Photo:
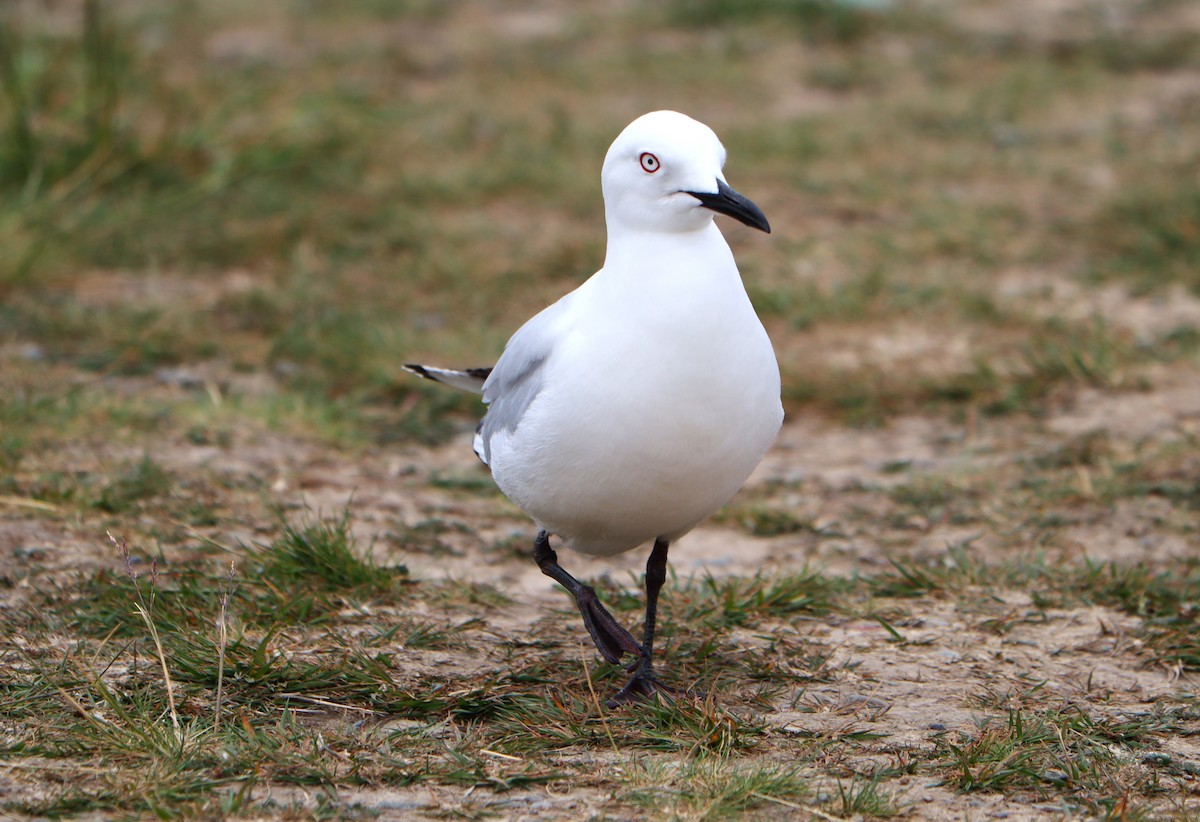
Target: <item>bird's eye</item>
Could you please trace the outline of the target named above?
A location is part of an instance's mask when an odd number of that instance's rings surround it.
[[[642,169],[648,173],[654,173],[659,170],[661,164],[659,160],[654,154],[648,153],[642,153],[640,156],[640,162]]]

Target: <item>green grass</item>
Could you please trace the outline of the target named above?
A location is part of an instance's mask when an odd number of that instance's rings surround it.
[[[1200,185],[1184,168],[1168,169],[1160,175],[1138,181],[1116,198],[1098,215],[1094,226],[1097,248],[1093,264],[1095,276],[1125,280],[1143,292],[1175,283],[1200,294],[1200,277],[1196,273],[1200,268]]]
[[[1069,790],[1072,805],[1107,818],[1144,815],[1128,805],[1130,794],[1152,795],[1170,790],[1164,782],[1168,781],[1170,757],[1142,754],[1143,746],[1161,739],[1163,729],[1157,722],[1133,721],[1114,725],[1097,719],[1076,708],[1031,711],[1010,711],[1005,720],[984,722],[976,734],[955,740],[942,737],[937,740],[940,755],[945,759],[946,782],[961,792],[1025,793],[1041,797],[1054,796],[1064,789]]]
[[[380,567],[372,558],[368,548],[360,547],[350,529],[349,512],[344,512],[338,520],[315,519],[298,525],[282,522],[282,535],[269,545],[255,547],[249,553],[250,559],[257,564],[256,575],[276,585],[326,591],[352,591],[374,594],[389,592],[408,575],[404,566]]]
[[[94,504],[99,510],[110,513],[117,513],[127,510],[142,500],[162,496],[169,491],[171,483],[169,474],[146,455],[139,461],[124,468],[101,490]]]
[[[672,21],[682,25],[705,27],[766,20],[773,23],[791,24],[808,40],[850,43],[864,39],[869,34],[875,21],[884,15],[869,8],[867,3],[858,8],[854,4],[834,2],[830,0],[750,0],[741,3],[728,0],[673,0],[668,6],[668,13]]]
[[[1188,93],[1200,56],[1184,2],[1140,3],[1113,19],[1077,9],[1018,25],[1002,2],[933,9],[835,2],[676,0],[650,12],[595,2],[549,6],[530,17],[498,3],[176,4],[90,0],[71,8],[13,7],[0,14],[0,667],[0,757],[14,786],[3,810],[33,816],[369,818],[359,799],[377,790],[432,813],[431,790],[463,818],[509,816],[566,793],[599,815],[698,819],[815,816],[885,818],[919,811],[921,786],[938,781],[958,816],[983,792],[1016,816],[1049,805],[1100,818],[1192,818],[1198,765],[1186,747],[1200,718],[1186,679],[1198,670],[1196,437],[1186,398],[1200,362],[1191,302],[1198,291],[1197,109]],[[613,712],[602,705],[626,674],[596,661],[568,599],[524,594],[531,530],[478,467],[425,448],[467,438],[481,410],[478,400],[403,375],[400,362],[487,365],[523,320],[579,283],[604,260],[599,163],[614,134],[637,113],[677,107],[713,125],[729,149],[728,180],[763,206],[775,230],[769,238],[722,224],[779,355],[791,434],[771,476],[719,515],[737,570],[751,546],[760,571],[687,570],[686,542],[662,602],[660,675],[689,695]],[[894,689],[911,664],[976,726],[902,728]],[[595,580],[611,609],[637,629],[643,605],[638,583]],[[113,557],[106,532],[134,547],[128,563]],[[1062,675],[1032,675],[1023,654]]]
[[[635,773],[634,781],[646,784],[630,791],[625,797],[632,805],[652,814],[668,807],[682,819],[712,820],[744,818],[747,813],[772,811],[785,813],[803,807],[799,802],[808,798],[811,791],[808,781],[797,768],[774,764],[763,766],[734,766],[703,762],[686,764],[683,768],[642,767],[640,773]]]
[[[93,2],[77,28],[44,29],[35,16],[13,15],[5,25],[7,151],[0,163],[10,211],[0,214],[5,253],[3,332],[37,344],[55,359],[108,373],[147,374],[160,367],[217,359],[247,370],[275,369],[284,389],[314,403],[347,398],[342,407],[384,406],[419,395],[401,418],[362,414],[352,424],[376,442],[448,436],[446,419],[475,407],[469,401],[400,378],[394,363],[414,355],[486,363],[523,316],[585,275],[601,258],[595,158],[616,127],[576,115],[555,83],[562,66],[494,48],[477,59],[495,71],[448,80],[463,101],[488,101],[506,82],[547,87],[547,102],[459,112],[387,93],[382,80],[363,80],[375,60],[401,59],[392,53],[324,45],[309,58],[302,92],[266,58],[236,73],[170,44],[216,36],[218,20],[192,10],[163,15]],[[1101,271],[1135,269],[1187,284],[1188,196],[1169,169],[1140,174],[1157,156],[1119,155],[1122,171],[1149,181],[1076,221],[1070,187],[1060,193],[1063,220],[1082,222],[1077,248],[1052,249],[1036,215],[1013,203],[928,195],[972,168],[984,179],[1038,186],[1062,171],[1053,144],[1036,156],[1056,100],[1078,97],[1087,105],[1115,70],[1110,65],[980,41],[943,22],[926,21],[946,73],[942,97],[894,101],[885,78],[867,89],[887,107],[850,105],[836,117],[783,120],[775,131],[734,127],[727,135],[741,178],[762,189],[779,174],[829,206],[865,216],[829,249],[786,230],[748,263],[749,283],[766,315],[778,314],[799,343],[811,329],[927,317],[995,326],[993,335],[958,372],[913,377],[865,365],[848,370],[785,361],[788,401],[873,425],[913,408],[948,402],[1005,414],[1035,410],[1065,384],[1129,384],[1121,372],[1152,357],[1123,347],[1121,336],[1074,322],[1041,329],[987,292],[986,271],[1090,253]],[[912,33],[904,13],[816,3],[736,5],[677,3],[668,14],[691,39],[720,22],[734,64],[746,62],[739,38],[789,19],[816,40],[817,58],[883,59],[876,43]],[[848,275],[825,286],[790,276],[787,257],[796,250]],[[159,277],[207,295],[182,307],[140,295],[138,283]],[[509,219],[513,206],[566,224],[523,237]],[[989,122],[1026,130],[1031,142],[997,155]],[[73,284],[113,270],[141,273],[109,284],[107,296],[78,294]],[[683,51],[661,81],[684,88],[704,63]],[[890,140],[915,150],[897,163],[867,127],[883,116]],[[421,14],[350,7],[333,19],[351,27],[376,14]],[[932,70],[918,61],[887,67],[895,83]],[[472,325],[444,322],[466,309],[480,318]],[[992,75],[965,61],[970,53],[996,69]],[[425,70],[419,62],[395,67],[405,77]],[[503,309],[515,285],[525,283],[517,305]],[[236,288],[221,274],[246,272]],[[1083,55],[1104,36],[1080,42]]]
[[[854,779],[838,782],[836,797],[832,798],[827,806],[833,815],[844,818],[889,818],[903,815],[904,810],[886,790],[881,789],[876,779]]]
[[[14,655],[1,683],[13,719],[40,717],[6,742],[3,757],[97,758],[120,768],[125,777],[78,779],[38,799],[8,803],[9,811],[53,815],[98,810],[183,814],[255,807],[256,784],[325,785],[336,808],[338,792],[359,786],[466,785],[504,792],[545,782],[583,779],[588,770],[561,758],[562,751],[642,752],[624,778],[620,802],[647,808],[668,795],[689,818],[720,819],[751,811],[803,807],[817,800],[832,815],[883,818],[903,813],[903,804],[883,776],[841,778],[823,795],[814,790],[810,773],[835,745],[870,745],[879,735],[861,729],[834,736],[802,735],[785,745],[759,718],[797,685],[837,681],[837,671],[807,645],[795,618],[858,619],[885,600],[959,596],[967,603],[981,585],[1020,580],[1050,596],[1098,603],[1141,619],[1136,637],[1167,661],[1164,636],[1195,636],[1194,571],[1156,574],[1141,566],[1089,566],[1084,573],[1042,566],[989,567],[955,548],[953,565],[910,566],[896,562],[894,572],[843,580],[812,572],[782,579],[705,579],[670,585],[665,600],[667,675],[684,675],[711,692],[606,712],[596,696],[618,686],[621,672],[581,665],[574,643],[503,640],[486,673],[405,673],[405,662],[478,643],[490,619],[469,587],[441,588],[364,559],[344,515],[282,529],[274,544],[252,548],[227,574],[211,574],[209,560],[181,567],[143,566],[133,551],[120,575],[105,570],[71,588],[45,592],[37,609],[8,612],[6,624],[42,641]],[[987,695],[977,703],[985,711],[1009,706],[1007,721],[984,720],[978,732],[939,735],[927,770],[960,792],[1003,791],[1050,797],[1068,788],[1072,805],[1103,813],[1129,792],[1155,797],[1158,777],[1187,778],[1186,766],[1154,755],[1162,739],[1196,720],[1195,707],[1181,701],[1119,723],[1071,707],[1046,710],[1038,682],[1018,696]],[[360,616],[282,607],[308,587],[341,597],[393,595],[398,580],[406,586],[388,632],[363,631]],[[473,611],[481,616],[463,623],[415,618],[418,603],[443,601],[458,596],[454,612]],[[750,663],[725,637],[748,629],[757,646]],[[433,730],[451,720],[463,734],[452,744]],[[44,641],[65,631],[81,638],[60,650]],[[409,722],[400,731],[371,731],[391,716]],[[171,692],[179,707],[177,728],[166,717]],[[763,752],[789,757],[787,767],[756,758]],[[364,725],[335,720],[342,715],[370,719]],[[1176,655],[1173,661],[1194,668],[1195,660]],[[1130,772],[1125,760],[1151,763]],[[255,563],[281,563],[266,574]],[[807,673],[796,670],[808,652]]]
[[[803,571],[789,576],[759,576],[748,579],[719,579],[710,575],[688,583],[682,590],[685,621],[690,625],[699,621],[710,626],[726,628],[752,621],[795,618],[800,615],[822,615],[829,611],[835,598],[844,589],[844,583],[827,577],[816,571]]]

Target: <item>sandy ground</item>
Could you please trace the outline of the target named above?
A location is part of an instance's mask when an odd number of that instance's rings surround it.
[[[788,736],[838,738],[865,731],[881,735],[873,742],[848,744],[843,755],[861,771],[921,756],[938,733],[973,732],[1007,702],[1013,707],[1081,706],[1103,723],[1141,715],[1196,689],[1195,674],[1148,665],[1132,632],[1139,620],[1107,608],[1048,609],[1035,607],[1028,592],[980,585],[977,599],[925,597],[899,601],[901,643],[876,620],[833,616],[796,623],[810,649],[828,654],[827,677],[778,701],[777,709],[759,717],[780,739],[764,755],[785,758]],[[783,574],[811,567],[835,575],[879,573],[890,560],[944,555],[947,545],[969,541],[977,558],[994,563],[1040,550],[1026,542],[1002,499],[984,520],[966,524],[897,516],[888,489],[919,474],[969,486],[979,477],[1004,479],[1025,460],[1102,431],[1110,442],[1145,445],[1194,437],[1200,425],[1200,383],[1164,377],[1152,390],[1133,393],[1082,392],[1071,404],[1040,420],[962,421],[907,416],[879,430],[850,429],[807,416],[793,417],[731,510],[751,500],[783,508],[812,527],[791,535],[750,537],[732,516],[702,526],[674,546],[671,565],[678,577]],[[464,433],[440,448],[391,447],[350,457],[324,446],[264,432],[239,432],[227,446],[155,443],[154,456],[172,475],[217,478],[225,488],[266,487],[272,498],[331,516],[349,508],[357,534],[385,562],[403,562],[417,579],[463,579],[489,583],[513,596],[513,604],[440,617],[483,617],[497,647],[526,635],[539,620],[566,607],[564,596],[533,564],[525,547],[533,529],[516,508],[489,489]],[[1196,511],[1173,511],[1163,500],[1147,497],[1070,512],[1047,550],[1065,560],[1155,562],[1196,554],[1194,538],[1171,524]],[[15,509],[10,503],[0,521],[0,566],[18,600],[37,581],[27,574],[69,572],[114,562],[95,522]],[[396,820],[456,803],[509,818],[582,818],[605,807],[605,792],[560,786],[552,790],[491,794],[432,788],[342,794]],[[886,783],[909,814],[930,819],[1035,819],[1063,812],[1057,804],[986,794],[960,795],[919,774]],[[272,538],[257,503],[231,492],[223,502],[231,515],[203,534],[228,545]],[[631,583],[645,558],[640,551],[610,560],[593,560],[566,553],[562,560],[578,577]],[[464,527],[440,534],[444,549],[435,553],[401,551],[396,531],[434,518]],[[1160,751],[1184,763],[1200,763],[1199,726],[1189,735],[1161,739]],[[493,649],[484,647],[457,661],[449,654],[411,660],[415,665],[494,666]],[[741,653],[759,653],[761,639],[733,634]],[[187,558],[195,541],[164,548],[167,561]],[[1181,782],[1181,798],[1200,789],[1195,775]],[[303,801],[302,794],[274,791],[277,801]]]

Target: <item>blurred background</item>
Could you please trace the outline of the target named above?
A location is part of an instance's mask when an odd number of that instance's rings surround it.
[[[788,408],[866,426],[912,410],[990,415],[1034,412],[1080,385],[1120,390],[1143,384],[1145,367],[1195,365],[1200,259],[1200,6],[1181,0],[905,2],[896,0],[677,0],[661,3],[262,0],[253,4],[219,0],[9,0],[0,11],[0,371],[5,381],[1,462],[12,470],[39,424],[28,413],[47,387],[96,375],[205,386],[241,403],[243,414],[355,442],[436,441],[457,428],[473,401],[417,384],[397,369],[401,361],[489,364],[521,321],[583,280],[603,262],[604,232],[598,177],[604,150],[628,120],[655,108],[677,108],[713,126],[728,147],[728,179],[763,207],[776,231],[770,238],[726,224],[749,290],[779,349]],[[85,411],[56,404],[59,430]]]
[[[361,818],[365,812],[511,817],[732,819],[809,810],[823,818],[1196,818],[1200,560],[1200,3],[1192,0],[119,0],[0,0],[0,704],[0,806],[6,813]],[[468,447],[478,399],[406,375],[400,364],[489,365],[521,322],[580,283],[602,263],[605,241],[599,172],[606,147],[635,116],[660,107],[681,110],[712,126],[728,147],[727,179],[769,215],[771,236],[721,218],[749,291],[779,353],[788,418],[778,444],[736,500],[674,550],[660,633],[669,679],[719,697],[605,715],[595,695],[614,692],[621,669],[594,665],[570,601],[528,560],[532,524],[500,495]],[[639,621],[641,553],[610,561],[568,560],[626,622]]]

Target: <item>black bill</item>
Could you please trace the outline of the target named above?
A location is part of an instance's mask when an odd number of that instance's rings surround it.
[[[766,217],[758,206],[719,179],[717,183],[718,189],[717,193],[701,192],[684,192],[696,198],[705,207],[715,212],[729,216],[748,226],[770,233],[771,229]]]

